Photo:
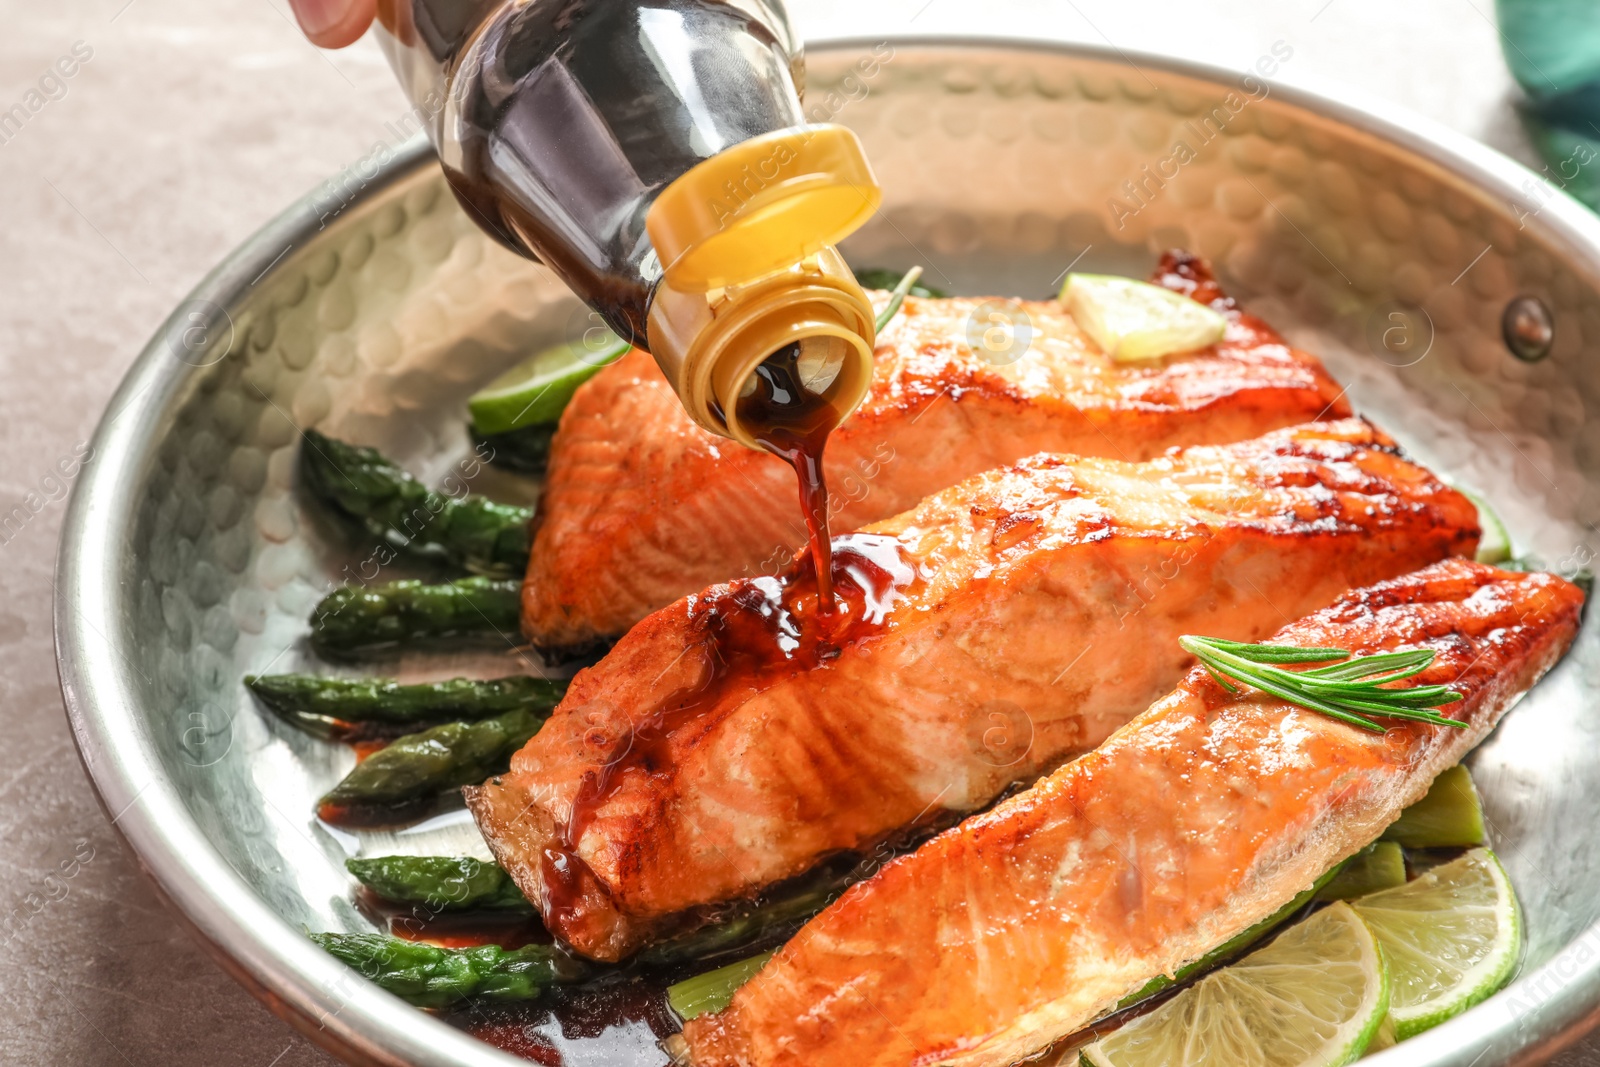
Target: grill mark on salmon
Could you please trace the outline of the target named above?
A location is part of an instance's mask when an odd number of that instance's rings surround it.
[[[720,1014],[691,1021],[684,1030],[695,1067],[1002,1067],[1073,1033],[1157,976],[1170,973],[1274,912],[1338,861],[1364,846],[1490,731],[1506,709],[1562,656],[1577,631],[1583,594],[1552,575],[1514,573],[1455,559],[1348,596],[1273,636],[1273,643],[1341,648],[1362,654],[1423,647],[1437,653],[1429,669],[1406,684],[1447,684],[1464,698],[1439,709],[1467,729],[1400,723],[1378,736],[1257,692],[1230,695],[1201,669],[1095,751],[856,885],[796,935]]]
[[[1036,333],[1028,354],[1008,365],[990,365],[964,339],[979,298],[910,299],[879,340],[868,399],[829,438],[824,465],[834,529],[847,530],[899,513],[940,488],[1044,450],[1135,461],[1156,457],[1171,446],[1241,441],[1280,427],[1351,414],[1340,389],[1314,357],[1292,348],[1265,323],[1236,309],[1198,258],[1174,252],[1163,258],[1154,279],[1216,307],[1230,319],[1224,340],[1208,350],[1140,363],[1114,363],[1102,354],[1057,301],[1005,301],[1029,315]],[[784,461],[710,435],[693,424],[649,355],[635,349],[580,388],[565,412],[553,445],[524,587],[523,628],[532,643],[553,656],[572,654],[621,634],[645,615],[715,582],[777,571],[807,539],[790,468]]]
[[[1252,442],[1178,450],[1148,465],[1044,455],[969,479],[897,517],[835,541],[841,610],[819,618],[809,555],[776,576],[732,582],[685,599],[639,623],[601,662],[576,676],[563,703],[502,776],[468,792],[468,803],[499,861],[542,910],[547,927],[584,955],[614,960],[713,906],[802,872],[830,853],[867,848],[916,821],[975,809],[1100,742],[1179,681],[1189,662],[1175,639],[1188,631],[1251,641],[1357,587],[1474,549],[1479,532],[1474,504],[1404,457],[1390,439],[1363,421],[1351,419],[1275,432]]]

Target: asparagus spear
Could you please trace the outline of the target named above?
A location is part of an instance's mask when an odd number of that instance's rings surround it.
[[[673,1010],[685,1021],[703,1014],[721,1011],[728,1006],[737,990],[759,971],[774,953],[766,952],[690,978],[670,986],[667,991],[667,999]]]
[[[497,433],[481,434],[474,428],[470,430],[475,445],[487,446],[489,463],[521,474],[542,474],[546,468],[556,423],[542,423]]]
[[[558,703],[568,683],[527,676],[511,676],[493,680],[455,679],[431,683],[404,685],[390,678],[347,680],[300,674],[245,676],[244,683],[263,704],[292,724],[324,738],[344,739],[384,732],[363,727],[404,727],[450,720],[479,721],[518,708],[547,713]]]
[[[492,1001],[523,1001],[536,999],[549,985],[582,981],[594,968],[571,957],[552,945],[530,945],[511,951],[492,945],[460,949],[448,949],[377,934],[324,933],[309,935],[322,948],[385,989],[420,1007],[442,1008],[472,997]]]
[[[1350,900],[1370,893],[1404,884],[1407,879],[1402,847],[1392,841],[1377,841],[1353,855],[1336,876],[1321,889],[1317,896],[1318,901]]]
[[[330,821],[339,821],[340,808],[394,807],[424,800],[440,792],[479,781],[507,769],[511,755],[536,733],[548,715],[521,708],[475,723],[453,722],[402,737],[365,759],[321,799],[321,808]]]
[[[437,584],[409,580],[368,587],[347,585],[326,596],[315,608],[311,621],[313,646],[324,655],[348,655],[419,640],[465,634],[517,634],[519,625],[520,583],[516,580],[478,577]]]
[[[416,856],[367,857],[346,860],[347,871],[380,898],[398,904],[422,904],[436,910],[466,910],[476,908],[532,913],[534,908],[506,872],[494,863],[466,857]]]
[[[834,881],[816,881],[792,892],[769,900],[746,913],[719,924],[701,928],[658,943],[641,951],[635,959],[647,966],[664,966],[712,958],[749,950],[753,945],[792,933],[794,928],[822,911],[846,886],[842,880]]]
[[[472,997],[503,1001],[534,1000],[551,984],[583,981],[597,971],[545,944],[530,946],[510,952],[495,946],[467,949],[443,949],[375,934],[312,934],[314,941],[379,985],[422,1007],[439,1007]],[[385,899],[399,903],[425,903],[448,910],[469,907],[532,908],[501,869],[490,863],[466,858],[394,856],[346,862],[351,873]],[[818,912],[835,894],[819,884],[769,903],[732,922],[679,937],[648,950],[636,959],[645,966],[663,966],[746,949],[755,941],[779,932],[787,934],[795,922]],[[721,995],[729,996],[771,952],[754,961],[744,960],[681,984],[689,990],[685,1004],[699,1005],[684,1017],[704,1011]]]
[[[456,497],[434,492],[373,449],[349,445],[308,429],[300,455],[301,478],[315,495],[363,525],[371,534],[421,557],[442,560],[478,573],[500,575],[519,573],[525,568],[529,549],[528,525],[533,515],[531,508],[501,504],[470,493]]]
[[[421,904],[453,910],[476,908],[534,910],[507,873],[492,863],[466,857],[417,856],[391,856],[347,861],[347,870],[377,896],[396,904]],[[849,877],[818,877],[727,921],[691,931],[644,949],[634,959],[646,967],[661,967],[748,951],[752,946],[785,935],[827,906],[848,885]]]
[[[786,894],[770,900],[749,913],[719,925],[700,929],[648,948],[635,958],[648,965],[676,964],[745,952],[763,942],[771,944],[775,937],[787,937],[801,923],[818,914],[860,874],[859,868],[845,875],[813,877]],[[667,989],[668,1004],[685,1020],[725,1008],[734,994],[774,953],[767,951],[678,982]]]

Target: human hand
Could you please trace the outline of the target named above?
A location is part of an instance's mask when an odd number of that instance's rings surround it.
[[[303,31],[314,44],[326,48],[342,48],[359,39],[374,19],[376,0],[290,0],[290,4]]]

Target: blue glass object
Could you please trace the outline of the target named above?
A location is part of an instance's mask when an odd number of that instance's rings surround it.
[[[1595,0],[1496,0],[1503,52],[1511,72],[1529,98],[1525,111],[1528,129],[1544,161],[1543,176],[1555,187],[1566,191],[1593,209],[1600,210],[1600,3]],[[1537,211],[1548,189],[1530,190],[1530,210]]]

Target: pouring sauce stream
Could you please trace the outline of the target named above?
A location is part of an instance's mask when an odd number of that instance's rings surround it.
[[[699,689],[665,694],[656,707],[618,744],[618,752],[584,780],[558,838],[541,856],[545,915],[572,910],[595,877],[577,853],[578,844],[596,811],[615,793],[625,768],[652,769],[670,764],[669,743],[675,731],[737,693],[759,692],[787,672],[810,669],[838,655],[844,646],[878,632],[889,608],[915,576],[893,538],[860,534],[839,538],[837,558],[828,520],[828,495],[822,464],[827,437],[846,415],[827,393],[849,354],[837,338],[808,337],[781,347],[753,370],[736,401],[738,421],[762,447],[790,463],[796,472],[810,546],[785,573],[721,586],[691,601],[691,611],[713,668]],[[817,591],[814,603],[803,589],[809,577]]]
[[[828,512],[828,494],[822,465],[824,449],[830,432],[842,421],[843,414],[826,394],[830,371],[835,374],[844,355],[834,347],[840,343],[830,338],[809,338],[784,346],[758,366],[750,376],[737,403],[739,420],[763,448],[790,463],[798,477],[801,509],[806,521],[822,613],[834,610],[832,551]]]

